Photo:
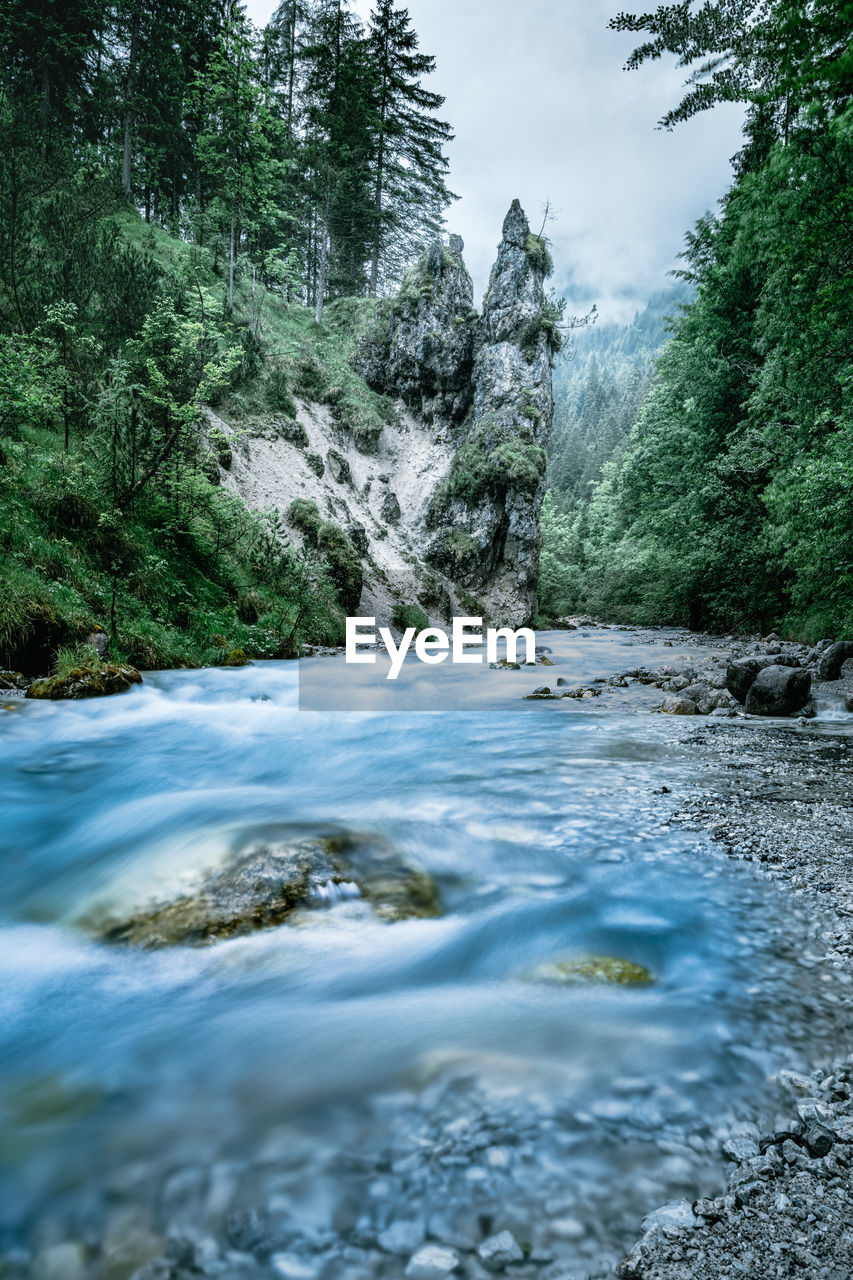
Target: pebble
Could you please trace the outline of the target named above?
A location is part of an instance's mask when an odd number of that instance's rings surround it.
[[[427,1245],[412,1256],[407,1264],[405,1275],[411,1280],[443,1280],[459,1266],[459,1257],[452,1249],[436,1245]]]
[[[504,1230],[486,1239],[478,1248],[477,1254],[484,1267],[490,1271],[497,1272],[503,1270],[507,1265],[524,1261],[524,1254],[514,1235],[508,1230]]]
[[[387,1252],[402,1256],[412,1255],[425,1240],[426,1228],[423,1218],[408,1220],[399,1220],[392,1223],[387,1229],[380,1233],[378,1240],[380,1247]]]
[[[322,1261],[303,1257],[287,1253],[277,1253],[272,1256],[271,1265],[277,1276],[283,1277],[283,1280],[316,1280],[322,1268]]]
[[[83,1280],[88,1273],[88,1265],[85,1247],[79,1242],[66,1241],[52,1246],[44,1250],[35,1258],[32,1268],[33,1280]]]
[[[643,1220],[642,1227],[645,1232],[656,1231],[678,1231],[696,1226],[697,1219],[694,1213],[692,1203],[684,1197],[670,1202],[646,1216]]]

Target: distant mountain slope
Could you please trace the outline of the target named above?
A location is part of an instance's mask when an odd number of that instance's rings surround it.
[[[643,311],[637,313],[630,325],[598,324],[577,333],[571,356],[558,362],[554,372],[555,415],[549,451],[548,488],[553,502],[560,510],[573,511],[600,477],[603,465],[621,451],[653,372],[655,359],[668,338],[668,320],[689,297],[689,288],[681,283],[653,297]]]

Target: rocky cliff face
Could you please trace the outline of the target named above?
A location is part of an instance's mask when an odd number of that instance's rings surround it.
[[[544,493],[545,451],[552,418],[551,367],[559,336],[543,284],[551,266],[544,240],[532,235],[521,207],[515,201],[507,216],[481,316],[474,310],[472,281],[464,265],[460,237],[436,244],[408,271],[398,296],[381,303],[358,344],[356,359],[362,393],[380,404],[382,412],[367,432],[348,425],[354,388],[296,391],[293,415],[229,422],[209,411],[206,437],[222,443],[210,452],[216,476],[253,508],[278,512],[286,539],[325,553],[336,579],[345,576],[341,607],[398,626],[400,618],[444,624],[454,614],[481,614],[492,624],[524,625],[535,615],[540,546],[539,513]]]
[[[478,333],[479,317],[473,305],[473,284],[462,258],[463,240],[453,234],[447,247],[437,241],[406,275],[400,292],[382,312],[375,330],[360,349],[360,369],[370,387],[400,399],[427,425],[452,426],[463,423],[470,410],[473,398],[473,372]]]
[[[463,589],[490,622],[520,625],[535,615],[540,551],[539,513],[544,495],[545,451],[553,413],[551,378],[553,356],[559,344],[556,316],[543,291],[551,263],[544,240],[533,235],[517,200],[507,215],[481,318],[473,312],[471,282],[461,258],[462,242],[453,236],[448,250],[437,244],[411,272],[389,314],[363,351],[363,371],[370,384],[402,399],[442,436],[450,435],[457,447],[449,473],[436,487],[427,512],[424,557],[429,565]]]

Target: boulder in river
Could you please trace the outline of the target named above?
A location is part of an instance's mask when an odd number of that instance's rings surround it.
[[[203,945],[281,925],[298,908],[327,905],[348,897],[366,899],[378,917],[388,921],[439,916],[439,894],[433,881],[388,844],[371,838],[346,835],[325,836],[278,840],[261,839],[229,863],[204,875],[196,889],[164,902],[155,903],[122,920],[111,920],[97,929],[103,940],[153,949],[176,945]]]
[[[839,679],[844,663],[853,657],[853,641],[839,641],[825,648],[820,658],[818,669],[818,678],[823,681],[833,681]]]
[[[689,698],[678,695],[670,695],[664,701],[661,708],[664,713],[675,715],[694,715],[698,714],[698,709],[695,703]]]
[[[19,672],[5,670],[0,672],[0,690],[17,690],[22,691],[26,689],[31,682],[31,678],[28,677]]]
[[[750,714],[765,716],[786,716],[800,711],[810,699],[811,677],[807,670],[782,666],[768,666],[759,672],[750,687],[746,696],[745,709]]]
[[[761,670],[771,666],[797,668],[800,660],[784,655],[765,655],[763,656],[751,656],[733,660],[728,664],[726,672],[726,687],[739,703],[744,704],[749,690]]]
[[[84,667],[76,668],[60,676],[55,676],[33,681],[26,690],[26,698],[45,700],[80,699],[104,696],[126,692],[134,684],[142,684],[142,677],[135,667],[123,664],[101,664],[97,667]]]

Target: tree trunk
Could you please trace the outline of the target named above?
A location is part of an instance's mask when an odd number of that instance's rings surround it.
[[[315,321],[317,325],[321,324],[324,304],[328,266],[329,234],[329,222],[331,206],[331,176],[327,177],[323,222],[320,230],[319,265],[316,289]]]
[[[369,293],[372,298],[377,295],[381,240],[382,196],[384,172],[384,138],[380,136],[380,142],[377,160],[377,175],[374,199],[374,226]]]
[[[235,255],[235,218],[233,209],[232,209],[230,225],[229,275],[229,299],[228,306],[229,314],[233,313],[234,297],[234,277]]]
[[[124,122],[122,177],[122,185],[125,196],[129,201],[132,193],[132,149],[134,114],[133,104],[135,99],[137,77],[136,66],[139,24],[139,13],[135,10],[132,22],[126,86]]]
[[[377,172],[374,199],[374,221],[369,294],[374,298],[377,294],[381,239],[382,201],[384,181],[385,139],[385,129],[388,110],[387,96],[388,76],[388,47],[386,38],[384,45],[385,66],[383,68],[382,91],[379,116],[380,120],[380,130],[377,154]]]

